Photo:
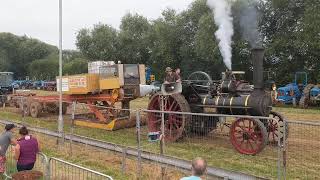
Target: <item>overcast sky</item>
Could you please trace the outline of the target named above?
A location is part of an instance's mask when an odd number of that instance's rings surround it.
[[[76,49],[75,42],[76,33],[82,28],[89,27],[100,22],[111,25],[118,29],[120,24],[121,18],[123,16],[128,12],[141,14],[149,19],[155,19],[161,15],[161,11],[169,7],[174,9],[179,12],[186,9],[190,5],[193,0],[63,0],[63,49]],[[17,35],[25,35],[36,38],[53,45],[58,45],[58,4],[59,0],[1,0],[0,7],[0,32],[10,32]]]

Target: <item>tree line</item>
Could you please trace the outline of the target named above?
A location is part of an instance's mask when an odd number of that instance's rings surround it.
[[[181,67],[184,78],[193,71],[201,70],[207,72],[216,79],[220,77],[221,72],[226,70],[219,50],[217,40],[214,35],[217,28],[214,23],[212,12],[206,4],[206,0],[196,0],[185,11],[178,13],[172,9],[166,9],[158,19],[150,20],[138,14],[127,14],[122,18],[120,29],[118,30],[106,24],[96,24],[93,29],[84,28],[77,34],[77,46],[84,56],[90,59],[99,59],[120,61],[124,63],[143,63],[152,67],[155,74],[159,77],[163,77],[165,66]],[[309,82],[320,82],[320,12],[320,0],[268,0],[258,1],[257,8],[260,16],[258,23],[263,45],[266,49],[265,60],[265,69],[270,77],[282,85],[293,81],[294,73],[298,71],[306,71],[309,76]],[[234,28],[234,32],[232,48],[233,62],[232,69],[246,71],[249,80],[252,75],[252,65],[250,57],[250,44],[242,38],[241,25],[239,21],[240,7],[249,0],[239,0],[233,4],[232,9]]]
[[[76,44],[79,51],[64,51],[64,58],[65,62],[64,72],[68,74],[85,72],[87,68],[86,61],[101,60],[121,61],[123,63],[139,63],[149,65],[158,79],[162,79],[165,67],[181,68],[182,75],[185,79],[192,72],[199,70],[207,72],[215,79],[219,79],[221,74],[226,68],[223,62],[218,46],[218,42],[214,35],[217,28],[214,23],[212,12],[206,4],[206,0],[195,0],[187,9],[179,13],[172,9],[165,9],[159,18],[152,20],[138,14],[127,14],[122,18],[120,28],[116,29],[108,24],[98,23],[92,29],[84,28],[78,32]],[[267,0],[263,1],[256,1],[259,14],[259,29],[262,39],[262,43],[266,50],[265,57],[265,69],[273,80],[280,84],[286,84],[293,81],[294,73],[298,71],[306,71],[310,82],[315,83],[320,81],[320,12],[319,14],[320,4],[319,0]],[[33,76],[51,72],[55,75],[58,73],[57,69],[35,71],[51,63],[50,67],[57,67],[57,48],[26,37],[19,37],[24,43],[7,40],[0,35],[0,70],[7,69],[16,72],[18,76],[28,75]],[[250,45],[241,35],[242,29],[239,18],[240,8],[249,0],[238,0],[232,7],[234,30],[232,49],[232,69],[246,71],[247,79],[252,79],[252,65],[250,57]],[[10,50],[10,47],[18,47],[14,50]]]
[[[7,71],[14,72],[15,79],[24,79],[29,75],[29,79],[40,80],[54,80],[58,73],[58,48],[35,39],[25,36],[17,36],[10,33],[0,33],[0,72]],[[64,64],[63,69],[64,74],[72,74],[83,73],[87,71],[87,61],[79,51],[65,50],[63,53]]]

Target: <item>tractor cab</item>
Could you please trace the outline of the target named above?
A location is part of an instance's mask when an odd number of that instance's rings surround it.
[[[122,97],[131,98],[135,98],[140,96],[140,85],[145,85],[146,83],[145,72],[145,66],[141,64],[115,64],[113,65],[109,65],[100,67],[99,73],[100,81],[99,79],[100,90],[104,91],[107,90],[121,89],[121,91]]]

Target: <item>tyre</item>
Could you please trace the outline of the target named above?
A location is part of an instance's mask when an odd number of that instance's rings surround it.
[[[251,155],[255,155],[261,152],[265,147],[268,141],[268,137],[266,128],[264,124],[259,120],[250,118],[240,118],[238,119],[232,123],[230,130],[230,140],[235,149],[242,154]]]
[[[36,118],[38,118],[40,114],[42,111],[42,107],[40,103],[38,102],[32,102],[30,105],[30,113],[31,117]]]

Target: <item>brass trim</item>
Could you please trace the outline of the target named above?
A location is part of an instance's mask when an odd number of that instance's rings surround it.
[[[217,107],[218,105],[218,103],[220,96],[218,96],[215,103],[216,105]]]
[[[230,102],[229,106],[230,104],[230,113],[233,114],[232,109],[232,102],[234,97],[231,97]]]
[[[250,95],[249,95],[246,97],[245,104],[244,104],[246,108],[248,106],[248,102]]]
[[[245,104],[244,104],[246,108],[248,106],[248,102],[250,95],[249,95],[246,97]],[[249,109],[245,108],[246,114],[248,114],[248,110]]]
[[[203,105],[207,104],[206,103],[207,97],[209,95],[206,95],[203,101]]]
[[[222,92],[223,90],[224,79],[221,83],[220,87],[221,89]]]
[[[230,90],[230,86],[232,81],[230,79],[228,86],[228,92]]]

